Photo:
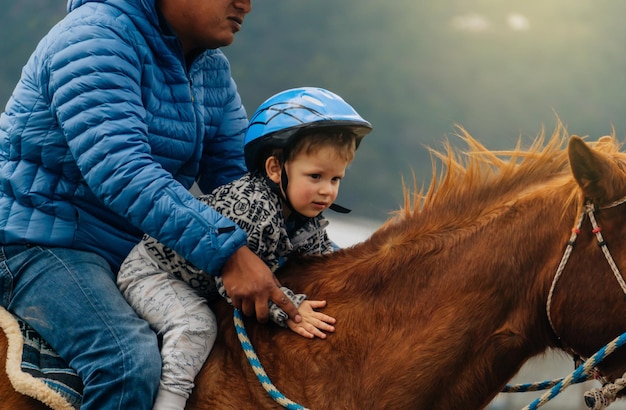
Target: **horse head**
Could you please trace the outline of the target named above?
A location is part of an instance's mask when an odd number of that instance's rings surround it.
[[[568,145],[568,157],[573,176],[580,188],[580,206],[578,220],[574,227],[570,247],[571,254],[558,278],[554,278],[552,299],[547,311],[551,314],[552,327],[561,347],[572,354],[588,358],[609,342],[626,331],[626,284],[623,279],[626,272],[626,156],[611,137],[603,137],[594,144],[588,144],[580,137],[572,136]],[[626,372],[626,349],[618,349],[597,366],[608,380],[615,380]]]

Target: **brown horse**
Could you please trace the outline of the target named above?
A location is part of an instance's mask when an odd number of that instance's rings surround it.
[[[587,199],[599,209],[594,214],[617,267],[626,270],[626,205],[612,204],[626,196],[626,154],[621,152],[613,136],[589,144],[575,136],[570,137],[560,123],[551,138],[545,140],[541,134],[528,150],[490,152],[460,128],[459,134],[469,148],[465,154],[447,144],[444,152],[433,151],[433,177],[428,191],[407,192],[404,206],[366,241],[326,256],[291,259],[278,274],[283,283],[314,298],[329,301],[325,312],[337,318],[337,330],[325,340],[307,340],[283,329],[246,320],[247,333],[270,379],[286,397],[311,409],[483,409],[529,359],[552,348],[587,357],[626,330],[626,303],[624,294],[593,233],[589,218],[584,218],[576,244],[556,283],[554,279],[572,231]],[[233,325],[232,308],[222,302],[215,307],[221,322],[218,342],[196,382],[197,387],[188,404],[188,409],[280,409],[259,383],[242,350]],[[626,372],[626,353],[620,349],[599,366],[605,376],[613,380]],[[0,381],[1,401],[13,400],[14,409],[36,408],[7,391],[8,381]],[[441,172],[435,164],[442,162]]]

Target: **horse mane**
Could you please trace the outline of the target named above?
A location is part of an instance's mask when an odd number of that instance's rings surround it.
[[[393,214],[402,219],[414,218],[418,214],[424,214],[423,223],[438,225],[443,220],[449,221],[482,213],[485,209],[517,199],[532,192],[539,184],[546,185],[546,189],[558,185],[567,184],[570,188],[570,201],[576,199],[577,187],[569,169],[567,153],[564,146],[570,137],[560,121],[552,135],[547,141],[543,129],[538,135],[527,150],[523,150],[519,138],[515,149],[507,151],[490,151],[466,131],[463,127],[457,126],[457,137],[468,146],[468,151],[462,151],[452,145],[448,139],[444,143],[444,151],[439,151],[429,148],[432,166],[432,178],[428,190],[417,189],[414,176],[413,191],[409,190],[403,180],[404,205]],[[441,171],[437,165],[437,161],[441,161]]]
[[[534,196],[541,200],[550,200],[558,190],[560,198],[551,206],[559,206],[564,210],[571,206],[583,206],[579,188],[570,170],[566,145],[570,137],[564,125],[559,120],[551,136],[547,138],[543,128],[527,149],[523,149],[521,137],[513,150],[491,151],[473,137],[462,126],[458,126],[456,135],[468,148],[464,151],[457,148],[448,140],[444,142],[444,151],[439,151],[429,148],[432,166],[432,176],[428,190],[418,188],[413,175],[413,190],[409,189],[403,180],[404,204],[370,237],[371,246],[367,251],[371,256],[370,261],[392,260],[391,253],[399,260],[406,259],[402,252],[411,252],[414,256],[437,252],[483,228],[520,200]],[[614,153],[619,150],[619,146],[613,136],[603,138],[592,144],[602,151]]]

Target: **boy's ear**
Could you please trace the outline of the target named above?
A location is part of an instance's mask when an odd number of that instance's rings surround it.
[[[265,164],[265,171],[268,176],[274,183],[279,184],[281,179],[282,168],[280,162],[276,156],[271,156],[266,159]]]

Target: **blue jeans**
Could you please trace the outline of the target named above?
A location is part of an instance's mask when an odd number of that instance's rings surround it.
[[[96,254],[71,249],[18,245],[0,247],[0,303],[11,312],[22,318],[36,330],[82,378],[84,385],[82,409],[109,409],[128,410],[152,409],[153,401],[159,384],[161,369],[161,360],[156,336],[145,321],[139,318],[123,297],[116,286],[115,277],[106,261]]]

